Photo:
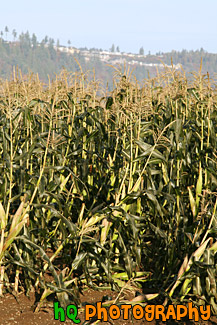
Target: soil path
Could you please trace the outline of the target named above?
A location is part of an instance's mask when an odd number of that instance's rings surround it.
[[[10,325],[18,324],[27,325],[40,325],[44,324],[48,325],[57,324],[75,324],[70,320],[68,319],[64,322],[54,320],[54,312],[52,307],[52,303],[45,306],[37,313],[33,313],[33,307],[35,300],[34,294],[31,294],[29,299],[23,294],[19,294],[16,298],[12,295],[8,294],[1,298],[0,299],[0,325]],[[102,300],[106,296],[115,299],[118,294],[108,290],[101,292],[90,290],[86,290],[81,298],[81,302],[84,303],[94,304],[95,303]],[[151,325],[158,324],[172,324],[170,325],[178,324],[182,324],[189,325],[194,323],[188,321],[186,322],[179,322],[177,323],[173,321],[164,323],[160,322],[148,322],[144,320],[136,321],[127,320],[119,319],[119,320],[108,322],[99,322],[96,324],[112,324],[116,325],[139,324],[147,324]],[[217,317],[211,317],[210,321],[206,322],[197,322],[196,324],[217,324]],[[80,324],[84,324],[84,313],[81,309],[78,314],[78,318],[82,321]]]

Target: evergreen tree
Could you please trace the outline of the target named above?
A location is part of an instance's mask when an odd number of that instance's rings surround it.
[[[139,51],[139,55],[143,55],[144,57],[144,48],[142,46]]]
[[[111,52],[115,52],[115,45],[113,43],[112,46],[110,50]]]
[[[12,34],[15,42],[17,35],[17,33],[15,29],[13,29]]]
[[[8,27],[6,25],[5,29],[6,37],[6,41],[7,39],[7,34],[9,31]]]
[[[55,43],[54,39],[53,38],[49,38],[49,39],[48,43],[50,48],[54,48],[53,47]]]
[[[48,42],[48,36],[46,35],[44,39],[44,44],[47,44]]]
[[[31,41],[33,48],[34,50],[37,46],[37,38],[35,34],[33,32]]]

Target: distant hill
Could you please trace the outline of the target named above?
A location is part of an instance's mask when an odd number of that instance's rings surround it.
[[[217,54],[208,53],[202,49],[195,51],[173,51],[169,53],[158,53],[155,55],[145,55],[110,51],[106,51],[95,49],[77,49],[73,47],[66,47],[54,44],[54,40],[47,37],[39,43],[34,33],[31,38],[28,32],[20,34],[17,39],[13,41],[7,41],[1,37],[0,40],[0,78],[10,78],[13,71],[13,67],[18,67],[24,75],[31,71],[38,74],[40,79],[47,81],[49,75],[52,79],[64,68],[70,71],[78,71],[81,67],[84,72],[88,70],[95,71],[95,78],[100,80],[111,89],[113,76],[116,71],[114,67],[121,67],[124,74],[124,65],[126,70],[133,71],[133,74],[140,83],[145,78],[156,76],[157,71],[162,72],[165,66],[171,67],[171,59],[172,57],[173,68],[178,70],[182,68],[188,73],[192,71],[198,71],[200,67],[201,59],[203,60],[202,71],[205,75],[209,71],[210,77],[214,78],[217,71]]]

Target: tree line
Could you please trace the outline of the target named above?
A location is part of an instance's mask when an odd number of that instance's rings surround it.
[[[96,78],[101,80],[111,88],[114,69],[113,69],[96,57],[91,57],[87,61],[81,51],[72,55],[59,51],[60,42],[46,36],[39,42],[34,32],[31,36],[28,31],[24,33],[18,34],[14,28],[10,35],[11,41],[8,41],[9,29],[6,25],[5,30],[0,32],[0,78],[10,78],[13,71],[13,67],[18,67],[24,75],[31,71],[37,73],[42,80],[47,81],[48,75],[53,78],[64,68],[70,71],[78,71],[80,68],[77,61],[84,71],[94,69]],[[217,54],[211,54],[202,49],[195,51],[188,51],[186,50],[163,53],[159,52],[155,55],[151,55],[150,50],[146,56],[143,46],[139,50],[139,55],[138,60],[147,64],[164,62],[165,64],[170,65],[172,60],[174,64],[180,63],[186,72],[198,71],[200,67],[201,57],[203,61],[202,73],[206,73],[208,70],[212,77],[217,73]],[[140,81],[149,76],[156,76],[156,68],[150,66],[134,65],[134,76]],[[110,52],[120,52],[120,47],[112,44]],[[68,47],[71,47],[72,42],[68,40]]]

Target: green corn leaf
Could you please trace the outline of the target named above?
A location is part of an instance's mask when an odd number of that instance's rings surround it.
[[[0,219],[1,229],[5,229],[7,221],[6,218],[5,210],[4,209],[1,202],[0,203]]]
[[[191,209],[193,216],[194,218],[196,215],[196,211],[197,211],[196,207],[196,203],[194,198],[193,195],[193,194],[190,187],[188,187],[189,197]]]

